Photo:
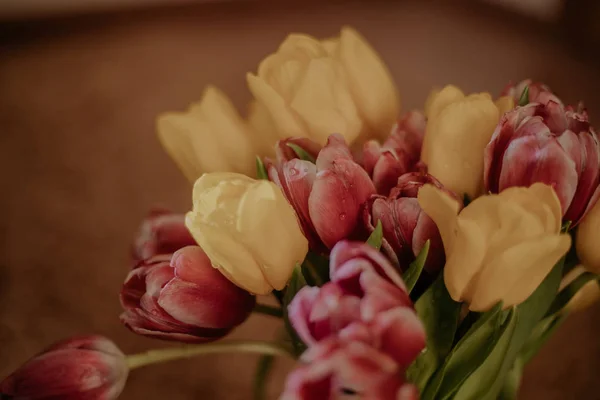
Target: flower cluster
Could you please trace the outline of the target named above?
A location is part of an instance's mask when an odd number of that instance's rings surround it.
[[[192,209],[185,215],[155,209],[143,222],[133,246],[132,266],[121,289],[122,321],[132,332],[152,338],[196,344],[126,356],[112,342],[97,336],[77,338],[58,344],[37,356],[0,383],[0,397],[19,399],[65,398],[114,399],[121,393],[130,370],[147,364],[224,350],[288,356],[298,360],[297,367],[287,378],[281,400],[335,400],[349,395],[368,400],[407,400],[446,398],[514,398],[522,369],[568,312],[582,308],[599,297],[600,251],[596,236],[600,229],[600,144],[584,106],[569,106],[545,85],[529,80],[509,85],[496,100],[490,93],[466,94],[453,85],[432,92],[422,109],[399,115],[399,100],[387,69],[375,52],[353,29],[343,28],[339,38],[320,40],[304,35],[291,35],[246,78],[254,99],[247,120],[238,115],[230,101],[215,88],[208,88],[201,102],[185,113],[162,115],[158,123],[160,140],[194,185]],[[284,318],[284,343],[252,342],[216,342],[245,321],[253,311]],[[258,302],[256,296],[273,294],[277,307]],[[267,374],[263,364],[257,388]]]

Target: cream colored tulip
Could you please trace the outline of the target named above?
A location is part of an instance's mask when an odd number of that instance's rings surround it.
[[[255,180],[241,174],[231,173],[211,173],[203,175],[195,182],[193,194],[193,210],[186,215],[186,225],[194,238],[209,257],[213,266],[217,268],[236,285],[254,294],[266,294],[275,289],[279,290],[284,288],[296,264],[302,262],[308,250],[308,243],[302,232],[293,209],[280,190],[274,183],[264,180]]]
[[[598,201],[584,217],[578,225],[576,233],[576,246],[577,254],[581,262],[586,269],[597,274],[600,274],[600,201]]]
[[[276,52],[265,58],[260,64],[256,75],[249,73],[247,79],[249,88],[256,100],[271,116],[269,123],[281,139],[292,136],[308,137],[324,145],[327,137],[333,133],[341,133],[348,143],[376,135],[383,139],[388,135],[399,113],[399,101],[391,75],[379,56],[355,30],[346,27],[342,29],[340,37],[321,41],[307,35],[290,34]],[[265,127],[263,118],[257,118],[261,127]]]
[[[231,102],[226,95],[216,88],[208,86],[199,102],[191,105],[187,112],[171,112],[160,115],[157,121],[158,136],[163,146],[191,182],[195,181],[203,172],[231,171],[254,175],[256,150],[253,142],[251,129],[240,116]]]
[[[484,166],[483,153],[499,121],[500,113],[497,107],[488,93],[473,94],[466,97],[460,89],[450,85],[438,92],[434,92],[426,102],[425,110],[428,121],[422,149],[421,158],[428,166],[428,172],[437,178],[449,189],[462,196],[466,194],[473,198],[483,193],[483,174]]]
[[[466,301],[471,311],[486,311],[502,300],[504,307],[514,306],[526,300],[539,285],[570,247],[571,242],[569,234],[560,234],[562,213],[559,201],[552,187],[537,183],[528,188],[516,187],[507,189],[497,195],[488,195],[477,198],[461,211],[459,204],[454,198],[431,185],[422,186],[418,194],[418,201],[423,210],[434,220],[440,231],[446,255],[446,264],[444,270],[444,280],[451,297],[456,301]]]
[[[600,282],[596,279],[592,279],[582,286],[570,300],[564,308],[566,311],[575,312],[583,310],[589,307],[600,299]],[[567,273],[563,278],[558,291],[562,290],[571,283],[586,271],[583,265],[579,265]]]

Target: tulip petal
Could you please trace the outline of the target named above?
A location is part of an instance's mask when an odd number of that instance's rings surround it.
[[[384,353],[389,355],[404,368],[408,367],[425,347],[426,336],[424,327],[412,308],[400,307],[379,314],[375,319],[374,324],[375,335],[381,342],[381,349]]]
[[[499,186],[499,191],[512,186],[523,186],[527,187],[536,182],[541,182],[554,187],[560,200],[563,213],[567,210],[572,201],[576,190],[578,177],[575,168],[575,163],[568,156],[557,141],[552,138],[541,139],[534,136],[524,136],[512,141],[504,154],[503,167],[500,175]]]
[[[342,159],[334,163],[334,168],[318,172],[309,199],[309,211],[311,219],[320,238],[327,247],[331,248],[339,241],[350,236],[356,228],[359,216],[360,208],[375,191],[372,181],[361,167],[352,161]]]
[[[168,154],[182,171],[188,180],[192,182],[200,176],[201,172],[200,166],[197,161],[197,155],[193,148],[189,130],[181,126],[182,113],[166,113],[159,116],[156,124],[159,141]]]
[[[431,118],[435,116],[449,104],[462,100],[465,96],[463,92],[457,87],[452,85],[448,85],[440,90],[433,90],[429,95],[425,103],[425,115],[427,118]]]
[[[335,132],[341,133],[351,143],[357,138],[362,128],[362,123],[358,116],[357,110],[346,83],[342,78],[340,71],[341,66],[335,63],[331,58],[311,59],[307,70],[290,106],[304,121],[309,129],[311,138],[319,143],[323,144],[329,135]]]
[[[600,247],[598,244],[598,232],[600,232],[600,201],[596,201],[595,203],[587,213],[580,223],[576,232],[576,245],[577,255],[586,269],[597,274],[600,274]],[[600,193],[600,188],[596,190]]]
[[[243,239],[246,246],[252,250],[252,254],[262,271],[265,278],[272,287],[279,290],[283,289],[289,278],[293,269],[297,263],[302,263],[308,250],[308,242],[302,233],[295,211],[285,198],[280,189],[272,181],[256,181],[247,191],[240,201],[238,211],[237,229]],[[274,247],[278,251],[273,251]]]
[[[400,101],[390,72],[377,53],[357,31],[348,27],[344,27],[341,32],[338,50],[338,56],[346,71],[352,96],[358,107],[359,111],[371,130],[382,138],[386,136],[392,127],[398,115],[400,107]]]
[[[449,195],[431,184],[426,184],[418,191],[418,201],[420,206],[427,215],[434,221],[437,226],[441,236],[446,254],[448,254],[453,246],[457,216],[460,209],[460,203]]]
[[[571,240],[569,235],[549,235],[540,238],[523,242],[499,254],[484,267],[480,274],[477,288],[471,300],[470,311],[482,311],[487,310],[503,299],[505,308],[519,304],[528,298],[548,274],[559,260],[570,248]]]
[[[408,157],[406,157],[404,153],[398,153],[392,149],[384,149],[374,168],[372,175],[374,184],[378,193],[386,195],[389,193],[392,188],[396,186],[399,177],[409,171],[410,161]]]
[[[252,74],[247,74],[247,81],[249,89],[258,102],[260,102],[267,110],[272,119],[273,123],[280,138],[293,137],[307,137],[306,128],[303,123],[286,105],[283,98],[270,86],[262,79]]]

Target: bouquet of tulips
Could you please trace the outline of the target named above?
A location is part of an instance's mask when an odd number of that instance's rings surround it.
[[[545,85],[528,80],[508,86],[496,100],[488,93],[466,94],[453,85],[432,92],[423,109],[400,114],[398,97],[389,72],[377,54],[355,30],[344,27],[339,37],[323,40],[293,33],[246,78],[253,98],[247,118],[240,116],[225,95],[212,86],[187,112],[162,114],[157,121],[160,141],[193,184],[193,209],[184,215],[155,209],[143,223],[133,246],[133,266],[121,290],[122,322],[133,332],[158,339],[183,342],[187,345],[125,356],[112,341],[98,336],[77,337],[58,343],[34,357],[0,384],[3,399],[114,399],[121,393],[130,370],[153,363],[215,352],[249,352],[261,354],[256,377],[255,399],[265,398],[264,383],[275,355],[297,359],[297,366],[285,382],[281,400],[357,398],[366,400],[515,399],[523,368],[568,314],[593,302],[599,295],[600,247],[595,244],[600,225],[600,146],[583,105],[568,106]],[[281,341],[219,341],[255,311],[283,319]],[[268,295],[274,298],[269,306],[262,296]]]

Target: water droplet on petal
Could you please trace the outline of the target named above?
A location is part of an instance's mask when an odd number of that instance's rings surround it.
[[[348,215],[344,212],[340,213],[339,216],[340,220],[345,220],[347,216]]]
[[[298,170],[295,168],[290,168],[290,175],[294,176],[298,174]]]

